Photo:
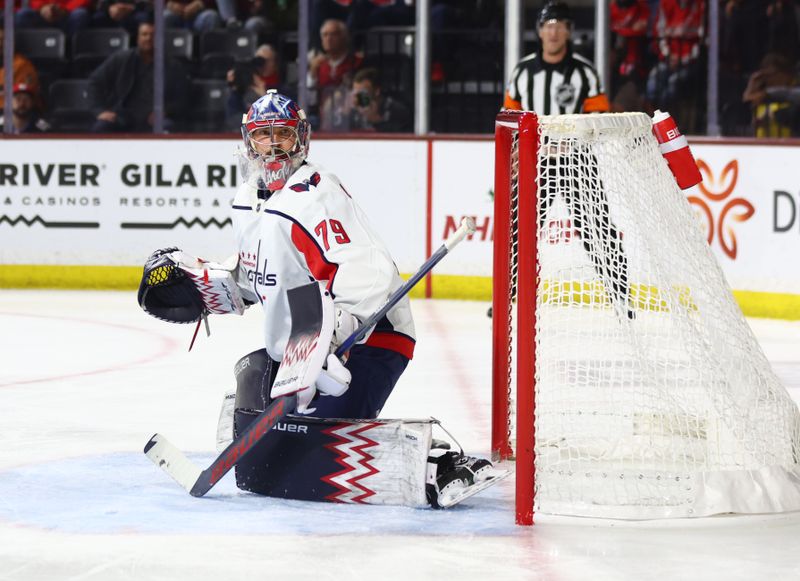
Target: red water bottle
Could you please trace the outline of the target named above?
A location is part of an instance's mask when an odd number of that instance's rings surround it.
[[[656,110],[653,117],[653,132],[659,144],[660,150],[675,178],[677,183],[683,191],[701,182],[702,178],[696,162],[690,150],[687,140],[680,132],[674,120],[668,113]]]

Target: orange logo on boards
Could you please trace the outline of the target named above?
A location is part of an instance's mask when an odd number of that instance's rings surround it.
[[[753,216],[755,209],[751,203],[743,198],[737,197],[731,198],[738,179],[738,160],[732,160],[724,168],[717,179],[708,164],[701,159],[697,159],[698,167],[703,175],[703,181],[698,186],[704,198],[692,195],[686,197],[689,202],[707,222],[707,240],[710,246],[716,236],[723,252],[731,259],[736,259],[737,253],[737,241],[733,227],[729,224],[731,220],[735,222],[745,222]],[[722,205],[715,222],[710,203],[716,206]]]

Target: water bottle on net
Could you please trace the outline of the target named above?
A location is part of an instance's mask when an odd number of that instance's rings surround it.
[[[702,177],[685,137],[681,133],[674,120],[669,113],[656,110],[653,117],[653,132],[659,144],[660,150],[675,178],[677,183],[683,191],[701,182]]]

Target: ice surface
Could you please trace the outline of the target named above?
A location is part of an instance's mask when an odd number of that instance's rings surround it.
[[[160,322],[139,311],[133,292],[0,291],[1,360],[0,373],[0,580],[351,579],[743,579],[800,578],[800,514],[634,523],[541,516],[535,528],[514,527],[511,478],[447,511],[311,503],[264,498],[237,490],[230,474],[202,499],[193,498],[143,456],[141,449],[154,432],[161,432],[203,467],[213,459],[217,416],[224,391],[231,386],[233,365],[240,356],[259,347],[261,316],[255,308],[242,317],[217,317],[211,321],[212,337],[200,337],[191,354],[186,351],[194,328]],[[383,412],[385,417],[438,417],[470,453],[489,454],[490,321],[485,317],[486,303],[417,300],[412,304],[419,332],[418,353]],[[800,395],[800,323],[752,320],[753,327],[775,369],[796,400]]]

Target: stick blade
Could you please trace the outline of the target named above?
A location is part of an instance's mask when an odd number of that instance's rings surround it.
[[[144,452],[147,457],[186,490],[190,493],[200,477],[202,471],[194,464],[176,447],[160,434],[155,434],[144,447]]]

